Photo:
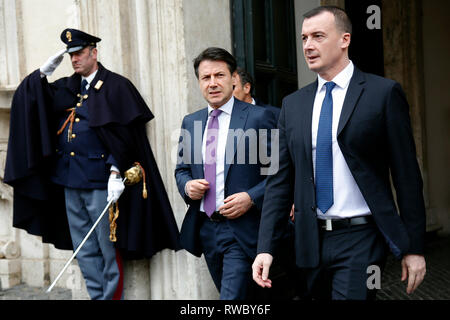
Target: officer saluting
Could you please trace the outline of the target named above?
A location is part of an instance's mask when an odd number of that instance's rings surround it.
[[[102,219],[77,256],[91,299],[118,299],[122,298],[123,278],[121,258],[148,258],[164,248],[178,250],[178,230],[166,192],[146,134],[145,124],[154,117],[139,93],[129,80],[104,68],[97,60],[97,44],[101,39],[76,29],[65,29],[61,34],[61,39],[67,47],[48,59],[44,65],[24,79],[15,93],[11,108],[10,135],[4,181],[14,187],[14,211],[13,226],[27,230],[29,233],[42,236],[44,242],[49,242],[61,249],[73,249],[79,245],[109,201],[113,201],[120,209],[120,215],[117,221],[117,243],[110,242],[110,225],[108,219]],[[70,56],[75,74],[59,79],[53,83],[48,83],[47,79],[60,64],[66,51]],[[124,171],[137,164],[143,169],[143,183],[125,188],[122,179]]]

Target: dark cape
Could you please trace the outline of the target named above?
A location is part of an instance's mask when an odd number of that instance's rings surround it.
[[[179,250],[179,232],[165,188],[146,134],[145,124],[154,117],[134,85],[127,79],[106,69],[99,63],[99,69],[89,88],[89,125],[98,135],[103,144],[114,157],[122,174],[137,161],[144,167],[148,194],[147,200],[142,197],[142,182],[132,186],[127,186],[119,200],[120,215],[117,221],[117,247],[125,259],[149,258],[164,248]],[[14,187],[13,226],[42,237],[43,242],[54,244],[58,249],[73,249],[65,210],[64,187],[53,184],[50,180],[50,167],[56,148],[56,113],[76,105],[81,82],[80,75],[74,74],[70,77],[62,78],[53,83],[49,84],[45,78],[40,78],[40,71],[36,70],[22,81],[14,95],[11,108],[10,128],[4,182]]]

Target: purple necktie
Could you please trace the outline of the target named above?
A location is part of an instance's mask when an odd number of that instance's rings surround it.
[[[209,190],[206,191],[204,201],[204,209],[209,218],[216,209],[216,167],[217,145],[219,126],[218,117],[223,110],[216,109],[211,112],[210,116],[210,120],[208,124],[206,146],[205,153],[204,174],[205,178],[209,183]]]

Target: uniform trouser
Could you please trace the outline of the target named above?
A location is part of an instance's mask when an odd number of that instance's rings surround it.
[[[220,300],[243,300],[248,297],[251,281],[252,283],[251,270],[252,260],[248,257],[237,242],[231,229],[226,221],[218,222],[214,222],[206,218],[200,230],[200,236],[208,268],[215,284],[220,293]]]
[[[109,240],[109,221],[108,214],[105,214],[76,257],[86,283],[87,290],[92,300],[100,300],[121,299],[123,282],[120,257],[115,248],[113,243]],[[95,189],[93,190],[65,188],[65,195],[66,209],[73,246],[75,250],[85,237],[100,215],[107,204],[107,191]]]
[[[372,267],[378,267],[380,277],[385,265],[386,259],[386,244],[383,237],[373,222],[368,224],[353,226],[342,229],[330,231],[320,231],[321,243],[321,260],[318,268],[305,269],[310,297],[315,299],[350,300],[374,300],[376,296],[376,288],[371,288],[368,284],[369,277],[373,276]]]

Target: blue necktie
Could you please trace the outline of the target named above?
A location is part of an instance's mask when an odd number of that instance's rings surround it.
[[[336,84],[332,82],[325,83],[326,89],[326,94],[322,106],[318,128],[316,148],[316,198],[317,206],[324,214],[333,204],[333,170],[332,137],[332,122],[333,108],[332,91]]]
[[[82,96],[86,94],[87,94],[87,90],[86,87],[88,83],[86,79],[84,79],[83,81],[82,79],[81,88],[81,94]]]

